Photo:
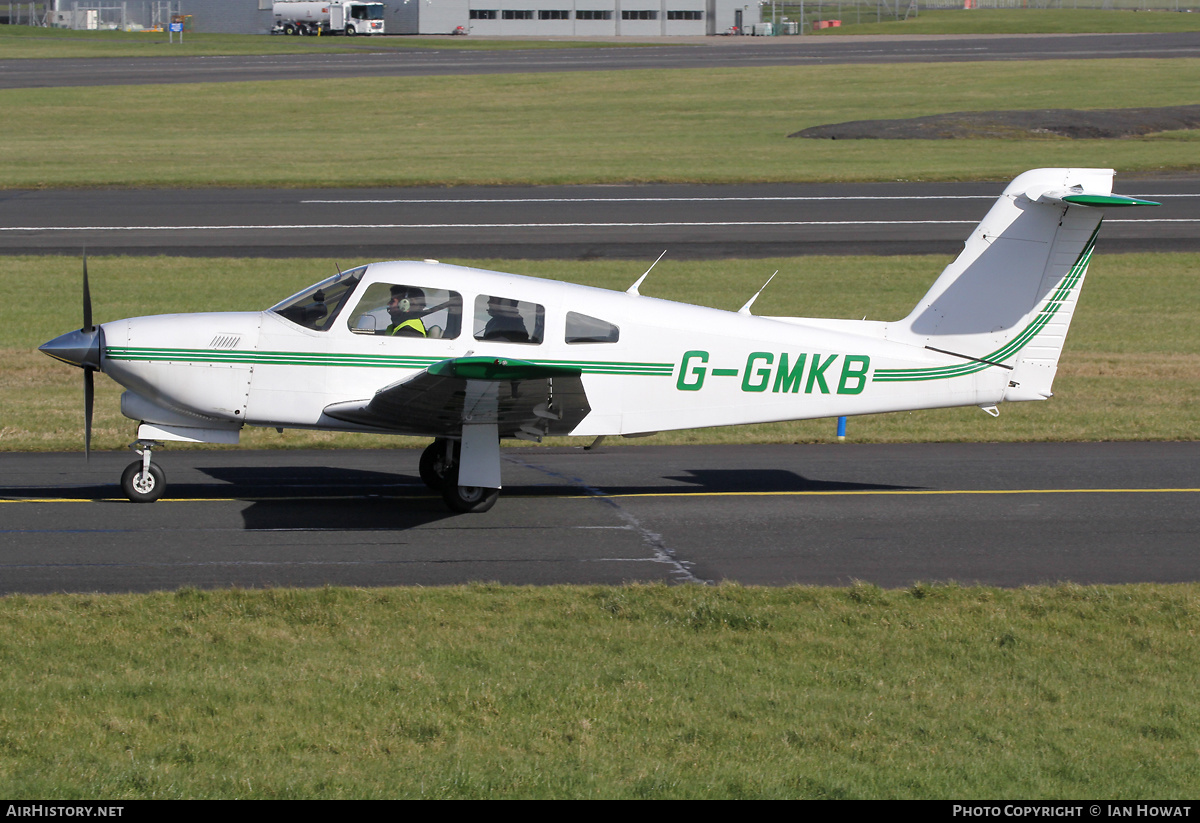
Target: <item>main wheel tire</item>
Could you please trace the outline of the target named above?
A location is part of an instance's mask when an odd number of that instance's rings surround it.
[[[153,503],[161,497],[165,489],[165,476],[157,464],[150,463],[148,473],[143,473],[142,460],[131,463],[124,471],[121,480],[122,490],[130,501],[136,503]]]
[[[460,513],[481,513],[486,512],[494,506],[498,499],[500,490],[491,488],[458,485],[458,471],[456,466],[445,477],[442,492],[443,499],[451,510]]]
[[[439,492],[443,491],[445,484],[444,480],[448,469],[447,462],[446,444],[445,440],[437,439],[423,451],[419,463],[419,469],[420,477],[427,487],[434,491]]]

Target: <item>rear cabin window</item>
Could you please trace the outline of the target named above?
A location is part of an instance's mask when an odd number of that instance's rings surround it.
[[[447,290],[403,283],[378,282],[369,285],[348,318],[350,331],[359,334],[415,338],[454,339],[461,333],[462,315],[462,298],[458,293]]]
[[[616,343],[619,338],[619,329],[615,324],[590,316],[574,312],[568,312],[566,316],[566,323],[565,342],[569,344],[590,343]]]
[[[541,344],[544,333],[544,308],[539,304],[491,295],[480,295],[476,298],[474,310],[474,336],[476,340],[534,344]]]

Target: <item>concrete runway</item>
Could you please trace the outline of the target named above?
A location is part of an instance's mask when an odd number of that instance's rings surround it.
[[[955,254],[1006,184],[975,182],[694,186],[676,185],[289,190],[72,190],[0,191],[0,254],[79,254],[84,247],[93,253],[201,256],[337,257],[346,260],[457,258],[655,259],[665,248],[672,259],[781,256],[812,254]],[[1116,211],[1107,217],[1101,237],[1101,251],[1200,251],[1200,174],[1152,179],[1116,178],[1117,192],[1160,201],[1161,208]]]
[[[609,447],[591,453],[565,448],[504,449],[505,493],[491,513],[451,516],[417,479],[418,451],[161,451],[156,457],[166,471],[169,499],[139,506],[120,499],[117,477],[132,455],[100,452],[87,464],[80,455],[0,455],[6,481],[0,492],[0,592],[141,591],[192,586],[436,585],[482,581],[524,584],[734,580],[747,584],[846,584],[858,579],[888,587],[947,580],[1008,586],[1066,581],[1084,583],[1195,581],[1200,560],[1200,443],[1091,443],[1087,444],[957,444],[661,447],[653,445]]]

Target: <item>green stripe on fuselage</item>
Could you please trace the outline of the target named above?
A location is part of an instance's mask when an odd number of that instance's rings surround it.
[[[105,349],[105,357],[112,360],[149,362],[154,361],[218,364],[329,366],[368,368],[427,369],[450,358],[335,353],[192,349],[110,346]],[[589,374],[652,376],[671,376],[675,364],[619,361],[596,361],[530,360],[526,361],[514,361],[547,367],[548,372],[557,369]],[[479,358],[488,361],[507,358]]]

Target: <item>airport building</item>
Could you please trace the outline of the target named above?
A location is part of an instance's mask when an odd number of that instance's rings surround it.
[[[385,0],[385,33],[441,35],[459,33],[496,36],[533,36],[548,37],[710,35],[727,34],[734,26],[740,30],[760,22],[760,3],[741,0]],[[270,33],[275,24],[272,0],[57,0],[47,6],[57,9],[57,24],[78,28],[149,28],[159,26],[176,14],[188,15],[188,30],[209,33]]]
[[[418,32],[424,34],[453,32],[457,26],[465,26],[470,34],[489,35],[579,36],[625,36],[712,35],[725,33],[740,18],[748,17],[747,10],[730,0],[432,0],[409,0],[419,4]],[[758,4],[754,3],[754,15],[757,22]]]

